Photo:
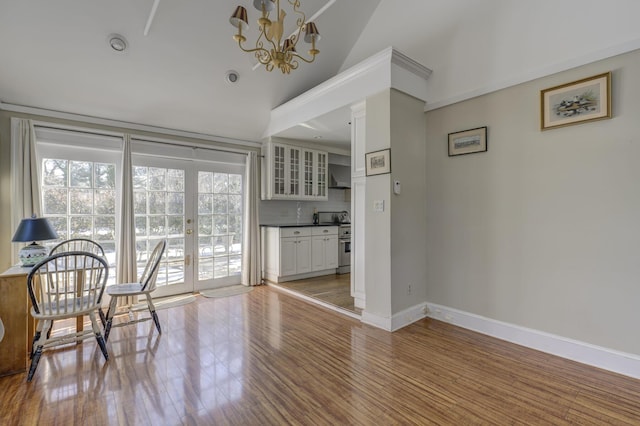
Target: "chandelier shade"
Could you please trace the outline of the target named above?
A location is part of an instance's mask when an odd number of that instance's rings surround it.
[[[292,70],[298,68],[300,60],[311,64],[319,53],[315,43],[320,40],[320,35],[315,23],[306,21],[305,14],[299,10],[301,0],[286,0],[296,17],[296,27],[290,36],[284,38],[284,23],[287,13],[280,5],[280,0],[253,0],[253,6],[262,13],[257,21],[259,34],[254,47],[245,47],[246,37],[244,33],[249,27],[246,9],[242,6],[237,6],[229,21],[237,29],[237,33],[233,37],[238,43],[239,48],[244,52],[253,53],[260,64],[264,65],[268,72],[276,68],[287,74]],[[301,38],[311,45],[308,51],[309,57],[303,57],[297,52],[296,45]],[[270,19],[272,11],[275,20]]]

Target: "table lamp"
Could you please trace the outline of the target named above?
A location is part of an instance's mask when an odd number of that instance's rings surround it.
[[[36,218],[35,215],[30,218],[26,218],[21,221],[13,237],[12,242],[27,242],[32,241],[32,244],[23,247],[19,252],[19,260],[23,266],[33,266],[48,256],[48,252],[47,248],[37,244],[36,241],[50,240],[59,238],[56,232],[46,218]]]

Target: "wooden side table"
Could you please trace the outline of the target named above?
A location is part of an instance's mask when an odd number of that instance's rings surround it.
[[[21,373],[27,370],[31,343],[35,328],[35,322],[29,313],[31,306],[28,294],[27,283],[27,276],[32,267],[12,267],[0,275],[0,317],[4,323],[5,331],[4,339],[0,343],[0,376]]]

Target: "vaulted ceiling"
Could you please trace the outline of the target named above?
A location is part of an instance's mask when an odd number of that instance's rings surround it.
[[[24,106],[243,140],[262,141],[272,109],[391,45],[434,72],[427,82],[427,108],[437,107],[634,49],[640,48],[640,26],[636,25],[640,4],[637,0],[617,0],[606,8],[600,0],[532,0],[299,0],[307,18],[319,13],[315,21],[322,36],[318,46],[320,53],[314,64],[303,63],[289,75],[255,66],[254,56],[240,51],[232,37],[235,31],[228,21],[237,4],[245,6],[249,14],[249,41],[255,40],[258,14],[250,0],[0,0],[0,105]],[[327,140],[348,143],[348,108],[289,130],[284,136],[302,138],[321,133]],[[122,34],[129,44],[123,53],[114,52],[108,44],[110,34]],[[228,70],[238,71],[240,80],[234,85],[224,81]],[[292,31],[293,13],[289,12],[284,33]],[[307,47],[302,42],[297,51],[306,53]],[[280,0],[285,8],[292,0]],[[315,133],[303,131],[312,127]]]
[[[276,70],[270,73],[262,67],[254,68],[256,61],[252,55],[240,51],[232,37],[236,30],[228,21],[236,5],[244,5],[249,15],[248,42],[256,39],[259,14],[250,0],[159,0],[146,36],[144,32],[155,0],[111,0],[107,1],[49,0],[1,0],[0,9],[0,101],[7,104],[26,106],[251,141],[259,141],[267,125],[271,109],[335,75],[339,70],[380,0],[301,0],[301,10],[309,17],[324,9],[315,21],[322,37],[318,45],[320,53],[313,64],[303,63],[288,76]],[[110,34],[124,35],[128,45],[122,54],[112,50],[108,42]],[[287,1],[281,0],[288,13],[285,34],[292,32],[295,20]],[[239,81],[231,85],[224,79],[228,70],[238,71]],[[298,51],[305,54],[309,46],[300,41]]]

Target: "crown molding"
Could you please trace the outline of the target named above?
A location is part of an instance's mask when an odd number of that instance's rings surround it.
[[[92,116],[78,114],[46,109],[20,105],[11,104],[0,101],[0,110],[42,116],[46,117],[98,125],[139,131],[156,133],[167,136],[173,136],[227,144],[255,148],[260,148],[261,142],[243,140],[212,135],[147,125],[115,120],[100,118]]]

